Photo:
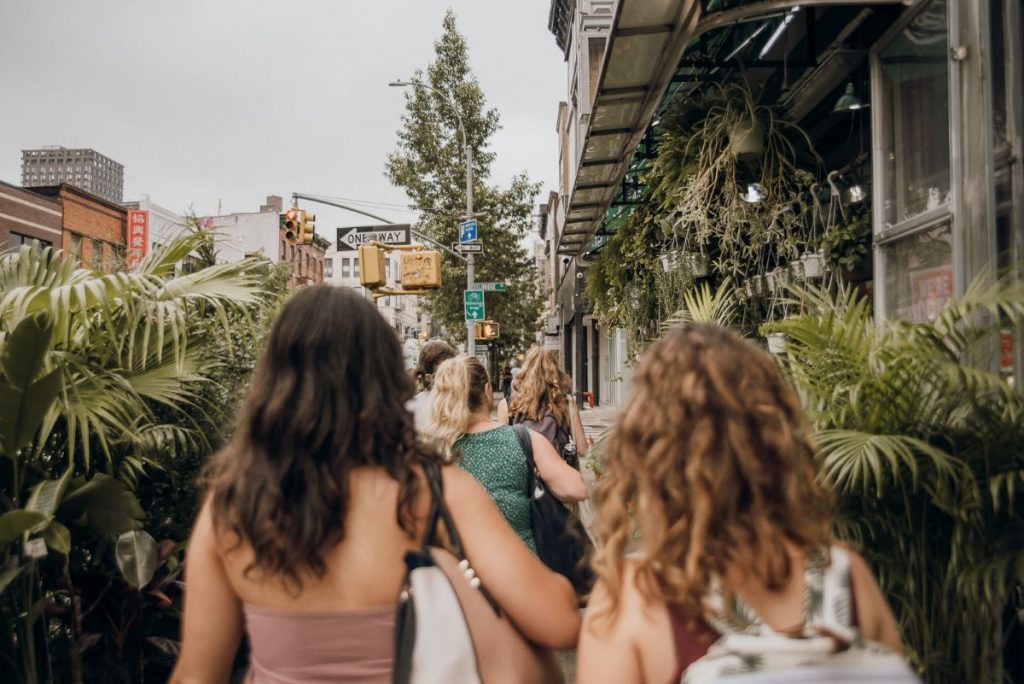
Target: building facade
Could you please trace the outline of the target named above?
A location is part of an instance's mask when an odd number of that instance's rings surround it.
[[[40,187],[32,188],[32,192],[59,202],[62,212],[62,231],[61,248],[77,256],[81,265],[107,271],[121,269],[125,262],[126,250],[127,210],[122,206],[69,184],[63,183],[57,186]]]
[[[421,298],[416,296],[385,296],[373,300],[378,310],[403,340],[416,339],[430,334],[430,318],[420,306]],[[324,281],[335,286],[351,288],[366,297],[370,297],[369,291],[360,284],[360,265],[357,252],[353,250],[338,250],[336,244],[330,246],[325,254]],[[385,269],[389,287],[396,288],[401,284],[397,281],[400,275],[400,253],[391,251],[385,258]]]
[[[643,174],[657,154],[662,118],[681,102],[697,102],[717,86],[747,84],[761,105],[779,106],[807,136],[807,157],[816,161],[827,200],[863,219],[868,233],[867,257],[859,269],[842,275],[872,297],[876,317],[927,320],[951,297],[961,295],[977,276],[1001,270],[1024,271],[1024,112],[1023,3],[1019,0],[911,0],[791,2],[668,0],[616,0],[611,7],[600,64],[594,61],[598,35],[587,34],[596,3],[553,0],[550,27],[567,58],[569,93],[560,140],[567,187],[560,188],[557,210],[553,212],[558,289],[556,311],[562,328],[564,355],[579,387],[610,388],[604,376],[593,377],[593,360],[580,347],[595,349],[599,368],[617,365],[618,334],[593,328],[574,281],[601,252],[644,194]],[[1024,367],[1022,331],[1009,329],[991,359],[1009,378],[1019,378]]]
[[[0,251],[15,249],[24,244],[35,242],[45,246],[62,247],[63,214],[60,202],[7,183],[0,182]]]
[[[222,236],[217,248],[228,262],[252,255],[262,255],[274,263],[290,263],[292,268],[292,275],[289,284],[293,288],[325,282],[325,253],[329,246],[328,241],[317,235],[312,244],[298,244],[289,242],[280,226],[281,197],[269,196],[259,212],[243,212],[205,217],[200,221],[203,226],[217,231]]]
[[[60,146],[45,146],[38,149],[22,150],[22,187],[55,186],[65,182],[113,203],[121,203],[123,199],[124,166],[92,149],[71,149]]]

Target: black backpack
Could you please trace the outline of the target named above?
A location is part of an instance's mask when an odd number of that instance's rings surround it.
[[[587,594],[595,581],[589,566],[589,559],[593,545],[579,518],[563,505],[546,486],[536,469],[529,429],[517,423],[513,428],[528,462],[529,470],[529,480],[528,491],[530,496],[531,522],[539,558],[551,569],[569,579],[579,594]]]

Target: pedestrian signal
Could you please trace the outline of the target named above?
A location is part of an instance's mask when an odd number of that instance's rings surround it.
[[[498,338],[500,334],[500,326],[496,321],[483,320],[475,322],[475,338],[483,340],[493,340]]]
[[[378,247],[367,245],[358,245],[358,257],[360,269],[360,283],[365,287],[373,289],[385,286],[387,282],[385,267],[385,255],[383,250]]]
[[[291,242],[296,241],[300,234],[301,225],[300,210],[296,207],[292,207],[286,212],[280,215],[280,220],[279,225],[281,229],[285,231],[285,239]]]
[[[401,252],[401,282],[404,289],[436,289],[441,287],[441,255],[439,251],[425,250]]]
[[[315,225],[316,215],[304,211],[300,211],[301,217],[298,236],[300,244],[308,244],[312,243],[315,232]]]

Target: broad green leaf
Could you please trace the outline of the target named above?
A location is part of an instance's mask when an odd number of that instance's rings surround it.
[[[154,538],[143,530],[133,530],[120,535],[117,541],[115,549],[116,562],[124,578],[136,589],[142,589],[152,580],[159,563],[159,552],[158,545]]]
[[[86,482],[73,482],[69,492],[58,509],[61,516],[67,515],[91,527],[101,534],[115,537],[127,531],[139,528],[145,513],[135,496],[124,483],[100,472]]]
[[[19,576],[26,566],[20,566],[8,569],[0,572],[0,594],[4,591],[11,582]]]
[[[0,436],[7,454],[12,455],[32,441],[34,436],[45,419],[50,408],[59,396],[61,384],[61,374],[59,370],[54,370],[22,389],[5,383],[0,383]]]
[[[52,520],[50,524],[44,531],[43,537],[47,545],[51,550],[62,554],[66,556],[70,553],[71,547],[71,541],[70,530],[58,521]]]
[[[62,477],[56,480],[44,480],[35,486],[25,508],[29,510],[36,511],[51,516],[55,514],[67,489],[71,474],[70,468]]]
[[[6,513],[0,516],[0,544],[5,544],[18,538],[25,533],[34,532],[40,530],[51,520],[51,516],[39,512],[22,509],[17,509]]]
[[[42,368],[52,335],[53,329],[50,319],[47,315],[41,314],[23,320],[7,335],[0,353],[0,368],[10,384],[19,389],[26,389]]]

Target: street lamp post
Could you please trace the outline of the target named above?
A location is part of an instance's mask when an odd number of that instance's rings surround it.
[[[388,84],[392,87],[414,87],[432,91],[439,94],[449,105],[457,118],[462,140],[465,158],[466,170],[466,219],[474,219],[473,194],[473,156],[472,149],[469,144],[463,121],[456,103],[447,95],[435,88],[419,81],[405,81],[397,80]],[[466,290],[473,290],[475,285],[475,261],[473,252],[466,255],[467,272],[466,281]],[[474,321],[466,319],[467,339],[467,351],[470,356],[475,356],[476,350]]]

